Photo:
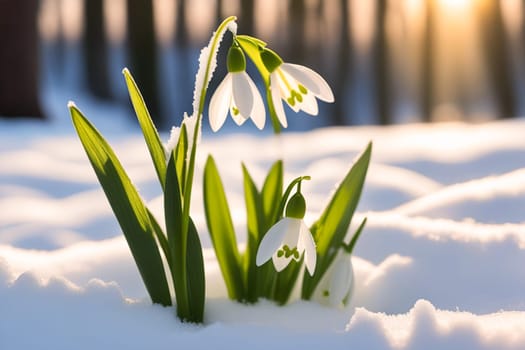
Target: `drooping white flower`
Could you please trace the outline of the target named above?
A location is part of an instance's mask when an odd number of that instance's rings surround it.
[[[342,248],[338,253],[335,259],[325,273],[318,285],[314,294],[314,299],[323,304],[334,307],[338,307],[347,302],[351,296],[354,285],[354,277],[353,266],[351,260],[351,255]]]
[[[228,73],[211,98],[209,109],[209,118],[211,127],[213,131],[217,131],[224,123],[229,112],[235,122],[239,125],[243,124],[249,117],[260,130],[264,127],[265,121],[265,113],[264,104],[257,88],[252,80],[245,71],[245,60],[244,55],[239,47],[233,46],[229,49],[228,58]]]
[[[256,265],[261,266],[271,258],[275,268],[278,272],[283,270],[292,260],[299,261],[304,252],[304,259],[308,272],[312,275],[314,274],[317,256],[315,244],[310,231],[303,221],[305,213],[306,206],[304,198],[299,191],[290,198],[286,210],[286,216],[275,224],[264,236],[258,248],[256,259]]]
[[[311,115],[318,115],[318,107],[316,98],[326,102],[334,102],[334,97],[332,91],[327,82],[317,73],[311,69],[301,65],[286,63],[272,50],[265,48],[261,54],[261,59],[270,73],[270,89],[273,106],[279,120],[283,127],[287,127],[287,121],[282,102],[283,99],[296,113],[301,110]]]
[[[264,236],[259,246],[256,257],[256,265],[261,266],[271,258],[277,271],[282,271],[292,260],[299,261],[303,253],[308,272],[313,275],[316,263],[316,250],[314,241],[308,228],[302,219],[285,217],[274,225]]]

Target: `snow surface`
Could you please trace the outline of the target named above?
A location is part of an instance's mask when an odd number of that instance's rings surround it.
[[[303,184],[308,206],[306,222],[311,223],[322,209],[335,185],[342,179],[357,154],[372,140],[375,146],[366,185],[354,224],[367,215],[369,222],[354,252],[353,262],[357,282],[351,306],[338,310],[298,300],[283,308],[264,300],[256,305],[242,305],[229,301],[214,257],[203,216],[202,192],[195,190],[192,210],[205,250],[207,281],[206,325],[198,326],[178,322],[173,309],[151,305],[125,242],[86,157],[67,118],[49,123],[0,121],[0,349],[138,349],[153,348],[230,349],[350,349],[525,349],[525,119],[474,125],[459,123],[381,127],[328,128],[304,133],[287,133],[279,138],[244,133],[211,135],[205,132],[199,149],[196,190],[201,188],[200,175],[208,152],[215,156],[226,187],[240,241],[244,241],[245,219],[240,161],[244,161],[259,185],[273,160],[284,158],[287,181],[299,175],[310,175],[312,180]],[[162,203],[157,180],[140,133],[128,121],[91,114],[89,105],[85,111],[108,138],[146,201],[162,221]]]

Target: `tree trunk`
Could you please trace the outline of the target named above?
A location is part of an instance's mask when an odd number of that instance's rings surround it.
[[[509,50],[499,0],[487,0],[479,4],[479,23],[482,36],[482,42],[487,69],[493,90],[497,112],[500,118],[507,118],[516,116],[517,112],[516,94],[513,81]]]
[[[339,0],[339,4],[341,15],[341,28],[339,50],[336,60],[337,67],[334,85],[334,93],[336,102],[333,106],[332,120],[334,125],[345,125],[345,119],[346,107],[345,109],[346,93],[348,92],[351,79],[349,77],[352,65],[351,47],[350,36],[349,5],[348,0]]]
[[[289,4],[289,17],[288,32],[289,34],[286,57],[292,62],[307,64],[305,54],[305,40],[306,42],[305,33],[305,5],[304,0],[291,0]]]
[[[152,118],[156,125],[161,127],[164,121],[160,114],[160,104],[158,92],[157,61],[157,57],[152,0],[127,0],[127,9],[128,53],[130,65],[130,70],[140,89]]]
[[[108,71],[107,38],[104,23],[103,0],[90,0],[84,2],[84,22],[85,26],[83,40],[83,49],[85,61],[84,71],[88,89],[94,96],[103,99],[112,99]]]
[[[44,119],[39,100],[39,64],[37,18],[39,0],[11,1],[0,1],[0,45],[1,49],[0,58],[0,116],[7,117],[30,117]]]
[[[426,0],[425,5],[425,27],[422,58],[421,85],[421,112],[423,121],[428,122],[432,122],[432,113],[434,105],[434,68],[436,52],[435,51],[435,0]]]
[[[241,12],[238,23],[239,28],[238,31],[240,33],[250,35],[255,35],[255,13],[254,0],[242,0],[241,5],[240,12]]]
[[[377,0],[376,17],[376,31],[374,57],[374,76],[376,104],[379,124],[384,125],[388,124],[391,120],[391,106],[390,83],[389,61],[388,52],[388,45],[386,28],[387,4],[387,0]]]

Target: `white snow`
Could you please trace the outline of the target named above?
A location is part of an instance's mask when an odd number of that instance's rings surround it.
[[[525,136],[525,119],[477,124],[450,123],[433,125],[406,125],[387,127],[346,127],[321,129],[305,133],[286,133],[278,138],[246,133],[242,127],[237,133],[211,135],[205,131],[198,152],[196,181],[192,210],[205,250],[207,281],[206,325],[201,326],[179,323],[173,309],[151,305],[125,242],[86,157],[65,114],[50,124],[0,121],[0,349],[138,349],[153,348],[230,349],[353,349],[525,349]],[[287,181],[304,174],[313,178],[302,185],[309,209],[304,221],[311,225],[356,156],[371,139],[374,143],[372,162],[354,226],[366,215],[369,221],[354,252],[353,263],[357,283],[350,308],[333,309],[310,302],[295,300],[283,308],[264,300],[256,305],[241,305],[228,300],[207,232],[202,208],[201,175],[205,157],[212,152],[223,177],[240,241],[244,241],[245,219],[240,161],[244,161],[259,185],[274,159],[284,158]],[[123,120],[93,113],[80,100],[79,105],[107,137],[146,201],[162,220],[162,202],[156,176],[140,133]]]

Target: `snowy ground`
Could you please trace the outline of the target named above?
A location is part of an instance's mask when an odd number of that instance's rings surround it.
[[[266,301],[250,307],[228,301],[205,228],[200,190],[195,191],[193,211],[206,250],[207,294],[206,326],[185,325],[176,320],[173,309],[150,305],[125,242],[86,157],[68,122],[38,123],[0,121],[0,349],[140,349],[149,348],[268,349],[273,348],[384,349],[525,349],[525,119],[474,125],[455,123],[426,126],[419,125],[322,129],[302,134],[288,133],[278,139],[247,134],[205,135],[199,149],[199,174],[207,153],[214,153],[226,185],[238,232],[245,230],[240,161],[244,161],[259,182],[274,159],[284,157],[288,180],[300,175],[311,175],[312,180],[303,185],[308,202],[307,224],[317,217],[335,184],[342,179],[355,156],[372,140],[374,145],[371,167],[357,217],[367,216],[370,222],[358,243],[353,260],[357,283],[351,307],[340,311],[297,300],[282,309]],[[108,138],[146,200],[159,216],[161,212],[160,190],[140,134],[129,123],[102,119],[85,110]]]

